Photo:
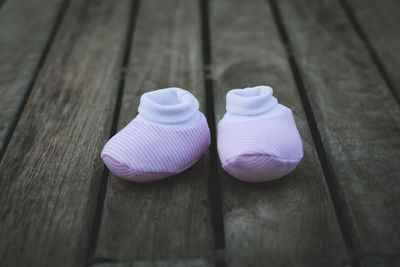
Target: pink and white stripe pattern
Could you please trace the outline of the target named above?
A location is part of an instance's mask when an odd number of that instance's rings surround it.
[[[201,112],[199,121],[190,127],[178,128],[170,128],[162,125],[141,121],[134,119],[130,123],[107,142],[102,151],[101,157],[109,169],[116,175],[124,179],[139,182],[146,182],[161,179],[179,173],[193,165],[207,149],[210,144],[210,134],[207,122],[203,114]]]
[[[296,127],[292,112],[288,110],[276,116],[268,118],[253,120],[248,120],[237,122],[219,123],[218,128],[218,150],[223,169],[233,176],[241,180],[253,182],[267,181],[276,179],[286,175],[295,169],[303,157],[302,141]]]
[[[234,89],[229,91],[226,97],[226,106],[227,112],[218,125],[218,151],[222,166],[229,174],[241,180],[253,182],[258,182],[272,180],[282,177],[294,170],[303,157],[303,151],[302,142],[293,117],[292,110],[280,104],[273,95],[273,89],[268,86],[258,86],[241,89]]]

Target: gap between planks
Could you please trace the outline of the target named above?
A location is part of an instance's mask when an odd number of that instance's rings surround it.
[[[210,156],[209,161],[210,167],[207,180],[208,196],[210,204],[210,211],[212,220],[214,245],[216,249],[216,255],[215,262],[216,266],[226,266],[224,255],[225,242],[223,220],[221,202],[221,193],[218,172],[218,158],[216,146],[216,133],[215,124],[212,82],[210,75],[210,52],[208,16],[208,2],[200,0],[200,9],[202,41],[202,50],[204,81],[206,100],[206,113],[212,138],[212,144],[210,147]],[[139,1],[135,1],[132,7],[129,34],[125,50],[124,61],[121,71],[121,77],[118,95],[110,137],[116,133],[125,82],[125,76],[126,70],[129,66],[129,61],[134,30],[137,14],[140,7]],[[98,200],[98,205],[94,221],[94,227],[91,239],[91,245],[89,249],[89,257],[88,261],[89,265],[106,262],[107,263],[119,262],[112,259],[104,259],[98,258],[93,260],[93,256],[96,246],[98,234],[100,229],[101,219],[104,203],[106,191],[109,172],[107,168],[104,169],[101,191]]]
[[[129,81],[133,82],[132,81],[132,77],[130,76],[131,72],[135,73],[135,69],[136,67],[136,72],[138,71],[135,62],[135,51],[142,51],[143,53],[143,44],[141,47],[140,43],[136,43],[140,38],[140,34],[144,34],[143,29],[143,25],[140,24],[141,20],[141,14],[147,10],[148,12],[149,5],[151,6],[151,4],[150,4],[148,5],[142,2],[144,4],[142,5],[141,5],[135,28],[135,32],[133,38],[134,41],[132,42],[131,49],[133,50],[131,53],[131,62],[127,76],[126,81],[127,79],[126,84],[127,84],[125,90],[123,98],[127,95],[127,91],[126,90],[134,90],[130,87],[132,86]],[[124,260],[128,260],[133,261],[140,260],[140,256],[139,258],[133,258],[135,254],[134,254],[130,256],[125,256],[129,258],[122,258],[124,257],[120,255],[118,256],[109,254],[107,255],[102,254],[102,250],[100,248],[100,253],[96,248],[96,256],[94,263],[98,264],[99,260],[100,262],[104,260],[108,262],[109,261],[114,262],[116,263]],[[101,247],[101,244],[103,244],[102,237],[102,230],[104,227],[104,222],[108,220],[105,219],[107,216],[107,202],[109,191],[106,192],[106,197],[104,209],[103,220],[102,224],[99,235],[99,239],[97,247]],[[204,71],[202,63],[203,63],[203,59],[201,49],[199,51],[199,57],[198,62],[199,70],[203,73]],[[198,21],[199,25],[200,26],[200,22],[202,22],[200,17],[201,13],[200,12],[200,8],[195,10],[198,15],[199,15],[199,20],[195,20]],[[125,121],[129,118],[126,116],[120,116],[122,117],[117,120],[121,122],[121,121]],[[142,93],[143,93],[143,89],[147,86],[142,84],[137,80],[133,83],[139,83],[142,89]],[[124,114],[122,113],[124,109],[123,107],[127,100],[122,100],[121,114]],[[162,84],[166,82],[162,80],[160,81],[154,80],[153,82],[157,84]],[[198,81],[202,84],[206,81],[202,78]],[[207,236],[211,239],[214,235],[214,233],[211,233]],[[107,188],[108,187],[109,188],[113,183],[109,180]],[[214,250],[214,246],[211,242],[211,246],[209,246],[209,248]],[[205,186],[209,185],[208,181],[205,180],[206,183],[204,183]],[[148,83],[149,88],[154,88],[154,85],[149,85]],[[204,195],[206,198],[206,191],[210,191],[208,190],[204,190]],[[209,205],[209,208],[205,211],[210,212],[211,209]],[[220,251],[217,251],[217,259],[219,254],[221,254]],[[202,43],[201,39],[198,43],[200,46]],[[200,32],[199,30],[199,39],[201,36]],[[206,91],[202,90],[200,91],[203,93]],[[208,173],[207,172],[204,174],[208,176]],[[198,0],[196,0],[192,2],[198,2]],[[140,56],[139,58],[139,62],[141,62]],[[156,85],[156,88],[163,88],[161,87],[157,87]],[[164,188],[160,188],[161,191]],[[108,236],[105,233],[104,236]],[[131,96],[133,95],[131,91]],[[136,48],[138,49],[140,50],[136,50]],[[140,81],[140,78],[136,78],[139,79]],[[126,97],[129,98],[129,96]],[[130,77],[131,79],[128,78]]]
[[[125,83],[126,70],[129,66],[132,40],[133,38],[136,20],[138,11],[140,7],[140,0],[131,0],[131,8],[129,18],[129,25],[127,29],[127,33],[125,43],[123,59],[120,72],[120,77],[119,81],[118,90],[112,122],[110,132],[110,138],[116,133],[117,129],[121,106]],[[96,247],[100,228],[104,205],[105,197],[106,193],[109,174],[108,168],[104,165],[103,176],[102,174],[101,181],[93,221],[93,225],[91,235],[89,239],[88,253],[87,262],[87,266],[91,266],[93,262]]]
[[[208,188],[210,196],[211,212],[213,216],[214,234],[215,245],[217,250],[223,250],[225,245],[222,218],[220,185],[217,168],[217,153],[215,143],[215,122],[213,102],[213,89],[209,66],[211,61],[210,56],[208,21],[208,1],[201,1],[203,45],[203,53],[206,96],[207,116],[212,136],[213,144],[210,149],[210,163],[211,167],[208,179]],[[317,129],[311,107],[305,91],[301,76],[295,60],[290,51],[290,43],[281,20],[279,12],[274,0],[269,0],[274,13],[277,26],[281,35],[283,43],[287,46],[290,64],[308,120],[317,150],[324,172],[327,177],[327,182],[332,198],[346,244],[351,251],[354,249],[351,240],[348,236],[344,221],[341,218],[341,213],[340,209],[341,205],[336,198],[336,190],[330,180],[332,173],[329,169],[319,133]],[[43,64],[65,14],[69,1],[65,0],[63,4],[52,32],[43,54],[39,62],[30,85],[20,109],[7,138],[3,151],[0,152],[0,158],[2,157],[14,129],[23,110],[37,76]],[[129,63],[130,44],[133,35],[134,21],[138,7],[138,1],[134,1],[130,17],[130,23],[123,65],[122,64],[120,83],[111,130],[111,136],[115,133],[123,91],[124,83],[124,70],[128,67]],[[342,5],[346,5],[345,10],[361,38],[365,44],[380,72],[383,77],[393,91],[391,84],[377,56],[354,16],[344,0],[338,0]],[[107,182],[108,171],[105,167],[98,199],[98,206],[96,209],[92,239],[92,246],[89,248],[90,254],[94,251],[99,226]],[[3,0],[0,4],[0,8],[4,2]]]
[[[372,60],[376,66],[381,76],[390,90],[393,96],[400,105],[400,96],[398,95],[385,67],[377,53],[375,49],[371,43],[367,35],[363,29],[355,14],[353,10],[348,3],[347,0],[337,0],[343,9],[358,36],[365,46]]]
[[[2,175],[4,169],[4,181],[6,195],[2,195],[9,206],[1,207],[6,225],[2,227],[4,231],[5,241],[17,247],[14,251],[12,246],[4,253],[4,262],[8,262],[12,265],[24,264],[24,261],[61,265],[85,263],[89,238],[96,206],[96,200],[101,182],[90,177],[101,177],[103,166],[97,161],[94,165],[80,169],[85,164],[73,157],[75,150],[79,156],[89,155],[89,160],[102,141],[110,134],[107,128],[100,129],[103,125],[108,128],[112,121],[112,106],[109,111],[103,110],[97,114],[92,107],[98,98],[102,101],[112,100],[109,104],[114,105],[113,97],[117,97],[118,82],[124,47],[125,35],[129,19],[129,10],[123,10],[124,6],[129,9],[131,1],[123,1],[117,10],[105,1],[99,3],[76,1],[70,5],[56,35],[46,51],[49,53],[45,61],[10,142],[10,146],[17,144],[17,148],[8,150],[2,163]],[[102,37],[103,30],[110,33],[110,46],[100,43],[82,61],[80,55],[82,48],[91,47],[89,43]],[[82,65],[86,70],[89,65],[94,67],[88,75],[77,77],[77,83],[63,80],[64,75],[76,76],[77,69]],[[70,112],[82,111],[82,122],[67,113],[59,112],[63,107]],[[87,93],[82,95],[82,99],[73,99],[74,92],[81,93],[79,86],[88,85]],[[99,129],[100,134],[95,133],[85,139],[81,137],[91,130],[91,125]],[[54,123],[54,133],[43,126],[44,123]],[[97,74],[104,78],[100,87],[95,85]],[[58,64],[63,67],[55,76],[53,70]],[[80,45],[68,51],[62,48],[71,46],[72,43]],[[15,166],[18,157],[26,160],[23,164]],[[27,195],[14,198],[13,190]],[[44,245],[29,247],[29,242],[37,244],[42,240]],[[110,57],[102,56],[109,48],[112,52]],[[79,150],[81,140],[89,147]],[[66,162],[65,168],[61,168],[56,159],[60,162]],[[64,135],[68,138],[62,138],[66,128],[73,128]],[[65,247],[58,251],[54,244]],[[40,152],[35,158],[32,152],[36,150]],[[100,67],[109,66],[108,73]],[[119,26],[124,26],[118,31],[111,31]],[[70,215],[73,220],[61,218]],[[76,196],[82,196],[82,203],[77,203],[80,199]],[[27,254],[21,255],[28,246]],[[67,119],[65,123],[60,121],[63,117]],[[78,209],[74,209],[76,203],[80,204]],[[55,158],[47,164],[45,160]],[[83,130],[75,133],[74,128]],[[43,196],[36,193],[43,190]],[[78,15],[83,20],[77,22]],[[20,170],[14,174],[13,168]],[[26,122],[28,131],[23,127]],[[45,112],[53,108],[54,112]],[[47,115],[39,119],[40,114]],[[111,12],[118,12],[119,17]],[[20,224],[13,224],[13,219]],[[41,220],[39,226],[35,221]],[[88,15],[87,10],[93,11]],[[61,193],[68,197],[63,198]],[[81,28],[83,32],[76,31]],[[20,183],[16,182],[20,177]]]
[[[0,0],[0,12],[2,8],[6,0]]]
[[[45,45],[42,55],[41,55],[37,65],[34,69],[30,83],[29,81],[28,87],[22,98],[21,104],[18,109],[16,113],[14,118],[11,123],[7,133],[5,135],[3,144],[0,148],[0,162],[1,162],[6,151],[9,143],[19,120],[28,100],[32,90],[34,86],[39,73],[43,66],[51,47],[53,43],[64,18],[67,10],[71,1],[69,0],[64,0],[61,5],[59,12],[56,17],[55,23],[53,29],[52,29],[48,40]],[[0,12],[6,0],[0,1]]]
[[[203,65],[204,71],[204,85],[206,97],[206,115],[211,135],[211,141],[209,163],[210,166],[207,180],[208,186],[208,191],[214,236],[214,240],[216,249],[216,266],[226,266],[225,253],[225,233],[224,228],[222,207],[220,179],[218,169],[218,161],[219,163],[217,148],[216,144],[217,140],[216,135],[216,126],[213,94],[213,86],[211,74],[211,51],[209,25],[209,0],[200,0],[201,16],[202,38]]]
[[[367,146],[372,140],[368,137],[364,139],[360,136],[373,136],[380,133],[378,140],[382,140],[381,145],[386,141],[392,146],[387,151],[396,156],[396,142],[390,140],[397,140],[395,133],[392,138],[389,133],[396,132],[396,117],[385,116],[387,107],[392,107],[394,115],[397,110],[397,101],[391,95],[385,82],[370,55],[363,42],[359,37],[340,3],[335,1],[328,1],[318,2],[302,8],[300,3],[295,1],[274,2],[284,18],[282,23],[293,45],[289,47],[290,51],[298,64],[299,73],[301,73],[305,84],[304,93],[313,109],[319,111],[324,107],[324,103],[316,97],[316,90],[324,89],[320,86],[325,86],[327,91],[321,90],[321,95],[327,101],[326,105],[330,111],[335,111],[335,107],[331,106],[345,90],[332,95],[333,100],[329,101],[328,91],[348,87],[352,93],[360,95],[361,110],[363,105],[371,107],[377,115],[360,113],[361,126],[350,126],[353,135],[359,142],[354,145],[364,144],[367,148],[366,155],[370,155],[376,148]],[[386,210],[384,205],[368,216],[376,219],[371,223],[362,224],[365,220],[354,211],[364,208],[364,210],[371,211],[362,200],[355,190],[350,189],[342,184],[346,176],[341,167],[347,165],[339,162],[334,152],[335,146],[329,143],[329,131],[333,131],[334,138],[342,138],[338,143],[343,146],[352,145],[351,141],[346,141],[339,131],[329,126],[322,126],[323,120],[333,120],[331,115],[324,117],[320,112],[315,112],[314,116],[319,135],[323,142],[323,146],[329,170],[334,174],[331,181],[337,194],[337,200],[343,204],[341,211],[345,225],[353,244],[353,262],[365,266],[361,259],[365,253],[375,252],[382,254],[396,253],[396,239],[390,239],[397,229],[394,225],[390,227],[392,214],[395,218],[397,213]],[[378,162],[374,165],[375,160],[367,157],[349,158],[355,164],[367,164],[368,160],[372,160],[372,169],[368,169],[369,164],[360,175],[355,171],[348,172],[359,178],[360,186],[374,196],[374,193],[385,192],[385,184],[383,183],[378,191],[361,183],[365,180],[375,182],[381,181],[380,176],[376,174],[374,166],[381,164],[389,169],[388,173],[383,172],[381,176],[396,179],[394,170],[397,162],[391,162],[388,156],[382,163]],[[357,65],[358,61],[347,60],[343,54],[338,53],[339,59],[329,54],[326,58],[321,49],[329,49],[329,39],[333,36],[344,41],[338,42],[338,50],[347,51],[354,49],[361,52],[355,54],[361,63]],[[363,91],[359,91],[350,84],[331,86],[326,79],[339,76],[344,80],[359,84],[361,90],[370,84],[375,89],[370,91],[373,97],[365,97]],[[383,121],[383,126],[377,129],[393,127],[393,131],[368,131],[369,121]],[[359,208],[342,196],[346,194],[350,196],[355,196],[364,207]],[[340,64],[342,59],[344,64],[342,68],[333,69],[332,72],[323,70],[326,66]],[[373,224],[375,221],[375,225],[385,225],[381,228],[393,229],[393,233],[389,230],[379,232]],[[306,66],[312,63],[320,67],[315,73]],[[333,13],[331,20],[324,18],[323,13]],[[354,75],[348,73],[345,69],[354,67]],[[386,190],[389,199],[396,191]],[[365,129],[366,131],[363,135],[359,135],[357,130]],[[346,116],[347,124],[352,121],[351,116]],[[316,43],[306,44],[315,37]],[[352,112],[357,113],[358,109],[353,107]],[[312,23],[306,19],[313,17]],[[354,218],[350,216],[355,214],[359,217]],[[304,27],[304,33],[298,34]],[[379,107],[380,100],[384,108]],[[381,201],[384,202],[386,198],[382,196]],[[375,237],[375,242],[368,242]],[[379,222],[379,218],[387,222]],[[367,231],[361,227],[369,227]],[[372,212],[375,207],[371,205]],[[375,246],[381,242],[381,246]],[[336,127],[341,124],[335,123]],[[318,20],[322,25],[318,25]],[[381,94],[382,98],[377,97]]]
[[[352,267],[360,267],[356,260],[355,247],[350,235],[349,223],[347,222],[343,213],[347,206],[339,200],[337,189],[333,182],[334,174],[328,163],[326,154],[316,122],[311,105],[308,99],[301,73],[292,52],[291,43],[284,25],[283,24],[279,8],[274,0],[268,0],[271,7],[276,25],[278,30],[283,44],[286,49],[289,63],[300,97],[306,116],[307,120],[322,168],[332,201],[338,222],[346,247],[350,253]]]

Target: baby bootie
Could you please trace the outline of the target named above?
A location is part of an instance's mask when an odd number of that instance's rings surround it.
[[[273,91],[271,87],[267,86],[258,86],[253,88],[237,89],[229,91],[226,97],[226,106],[227,112],[218,124],[218,150],[223,169],[233,176],[241,180],[253,182],[258,182],[272,180],[282,177],[294,170],[301,160],[303,156],[303,151],[302,142],[293,117],[292,110],[278,103],[276,98],[272,96]]]
[[[199,104],[196,98],[188,91],[178,88],[166,88],[142,94],[138,110],[139,114],[124,128],[111,138],[105,145],[101,153],[101,157],[111,172],[123,179],[139,182],[153,181],[177,174],[193,165],[207,149],[210,144],[210,134],[207,122],[204,116],[199,110]]]

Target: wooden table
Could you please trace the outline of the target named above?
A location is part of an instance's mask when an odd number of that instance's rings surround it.
[[[147,266],[363,266],[400,266],[400,16],[400,2],[396,0],[208,0],[117,0],[2,0],[0,14],[0,266],[94,266],[98,267]],[[183,173],[162,181],[144,184],[123,181],[108,172],[99,156],[104,143],[136,115],[140,94],[171,85],[188,89],[198,98],[210,124],[213,144],[199,162]],[[280,102],[292,108],[304,145],[305,156],[298,168],[285,178],[271,182],[253,184],[236,181],[222,170],[216,152],[215,125],[225,112],[225,94],[230,89],[262,84],[271,85]]]

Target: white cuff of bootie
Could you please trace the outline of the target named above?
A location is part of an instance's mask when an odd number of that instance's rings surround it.
[[[226,111],[232,114],[245,116],[248,115],[259,115],[267,112],[272,109],[276,106],[278,102],[276,98],[272,96],[273,92],[272,87],[266,86],[259,86],[255,87],[240,89],[235,89],[231,90],[227,93],[226,100]]]
[[[277,99],[273,95],[273,89],[268,86],[258,86],[241,89],[233,89],[228,92],[226,96],[226,108],[227,112],[223,119],[226,122],[231,122],[240,120],[245,119],[259,119],[274,116],[289,109],[288,108],[278,103]]]
[[[158,124],[174,127],[190,127],[200,120],[199,103],[195,97],[189,91],[174,87],[162,89],[149,92],[142,95],[138,109],[139,114],[136,119],[142,121],[147,121]]]

